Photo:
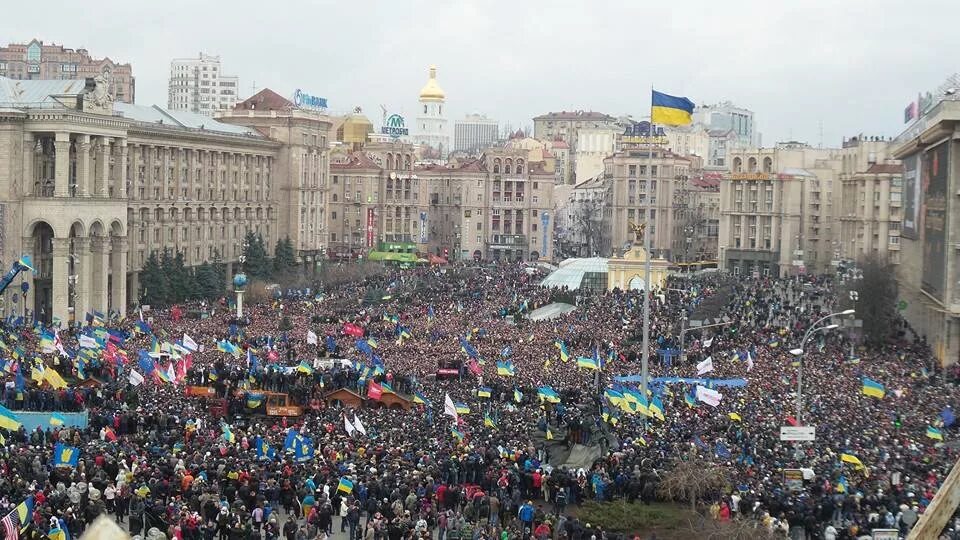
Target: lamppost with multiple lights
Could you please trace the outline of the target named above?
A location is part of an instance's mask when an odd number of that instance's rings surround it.
[[[831,330],[837,328],[837,324],[830,324],[818,326],[823,322],[837,316],[842,316],[851,315],[856,312],[852,308],[844,311],[830,314],[821,318],[814,322],[806,332],[801,342],[800,347],[790,350],[790,353],[797,357],[800,363],[797,377],[796,418],[798,425],[802,425],[802,394],[803,358],[808,339],[814,334],[818,332]]]

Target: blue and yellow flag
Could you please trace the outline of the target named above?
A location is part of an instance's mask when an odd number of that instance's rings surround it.
[[[650,415],[662,421],[665,421],[664,410],[661,400],[657,397],[654,397],[650,402],[648,408]]]
[[[458,441],[462,443],[464,439],[464,433],[459,430],[455,428],[452,428],[451,431],[452,436],[456,438]]]
[[[66,535],[63,529],[58,526],[49,530],[47,537],[51,540],[67,540]]]
[[[655,91],[652,91],[651,118],[651,122],[654,124],[675,126],[684,125],[692,124],[692,115],[695,106],[693,102],[685,97],[677,97]]]
[[[559,350],[559,354],[562,361],[567,362],[569,359],[569,352],[567,347],[564,341],[558,339],[554,341],[554,346]]]
[[[460,402],[456,402],[455,407],[457,414],[468,414],[470,413],[470,409],[468,405],[464,403]]]
[[[613,389],[609,388],[604,391],[603,396],[610,404],[618,408],[622,408],[625,400],[624,394],[620,391]]]
[[[926,430],[926,436],[931,439],[943,441],[943,436],[941,430],[938,429],[932,426],[928,426]]]
[[[341,477],[338,484],[337,491],[342,492],[349,494],[353,492],[354,485],[352,481],[345,477]]]
[[[522,402],[523,397],[522,393],[517,389],[514,389],[514,400],[518,403]]]
[[[551,403],[558,403],[561,401],[559,395],[551,387],[547,386],[543,386],[538,388],[538,395],[540,399]]]
[[[61,426],[65,425],[66,421],[65,417],[59,413],[54,413],[50,415],[49,421],[50,425],[55,426]]]
[[[257,436],[255,440],[255,445],[257,458],[263,460],[261,459],[273,460],[276,455],[276,450],[269,445],[261,436]]]
[[[59,442],[54,445],[53,462],[53,467],[77,467],[79,460],[79,456],[80,452],[78,448],[66,445]]]
[[[302,373],[309,374],[313,374],[315,369],[305,361],[301,361],[299,365],[296,368],[297,371]]]
[[[427,406],[431,406],[431,402],[420,392],[415,392],[413,396],[413,402],[418,404],[422,404]]]
[[[479,357],[479,353],[473,345],[469,343],[469,341],[463,337],[458,337],[461,346],[461,350],[469,357],[475,359]]]
[[[513,363],[508,360],[506,361],[496,361],[497,374],[501,376],[515,376],[515,369]]]
[[[236,439],[229,425],[225,423],[221,423],[222,438],[229,443],[235,443]]]
[[[21,424],[18,416],[4,406],[0,405],[0,428],[6,429],[12,431],[16,431],[20,428]]]
[[[885,395],[885,390],[883,385],[878,382],[865,377],[862,380],[862,393],[865,395],[882,399]]]
[[[578,367],[585,369],[599,370],[600,368],[598,361],[594,358],[580,356],[577,359],[577,363]]]
[[[489,414],[490,413],[485,413],[483,419],[485,428],[486,427],[488,427],[496,429],[497,425]]]
[[[483,398],[490,398],[492,393],[492,390],[488,387],[480,387],[477,391],[477,396]]]
[[[246,405],[248,408],[255,409],[260,407],[263,403],[265,398],[264,394],[251,392],[247,394],[246,401]]]

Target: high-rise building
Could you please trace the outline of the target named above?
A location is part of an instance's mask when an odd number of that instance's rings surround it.
[[[918,335],[926,339],[943,366],[957,363],[960,356],[960,220],[956,195],[960,190],[960,174],[956,165],[960,154],[960,142],[953,138],[960,126],[960,98],[954,90],[948,93],[939,92],[931,102],[920,108],[920,115],[893,144],[892,155],[903,163],[903,222],[900,241],[901,258],[897,273],[902,312]]]
[[[578,130],[574,177],[577,185],[588,179],[590,179],[602,174],[604,169],[603,161],[615,153],[619,137],[623,134],[623,129],[605,126],[596,128],[592,127],[582,127]],[[581,191],[591,188],[580,187]]]
[[[693,122],[705,125],[710,131],[732,131],[736,138],[736,147],[752,147],[759,144],[754,128],[754,113],[747,109],[735,106],[731,102],[727,101],[716,104],[699,106],[695,108],[693,115]]]
[[[575,173],[577,169],[577,157],[580,129],[592,130],[603,128],[621,129],[618,125],[618,119],[603,113],[579,110],[581,111],[571,111],[551,112],[534,118],[534,137],[543,141],[563,141],[568,146],[569,158],[564,165],[564,172],[562,176],[562,183],[567,184],[573,183]]]
[[[456,120],[454,126],[454,141],[453,150],[471,153],[477,153],[490,146],[499,139],[499,126],[497,121],[480,114],[472,114],[467,116],[462,120]]]
[[[180,252],[189,267],[218,259],[225,263],[229,275],[241,252],[246,232],[261,233],[270,252],[279,239],[290,236],[303,260],[323,250],[322,237],[310,221],[321,223],[329,124],[319,113],[294,110],[243,110],[223,120],[249,125],[234,125],[194,115],[113,101],[105,80],[17,81],[0,77],[0,154],[8,166],[0,167],[0,262],[5,267],[24,254],[32,257],[37,273],[21,273],[28,294],[19,305],[11,301],[13,294],[20,295],[20,287],[8,287],[0,309],[26,309],[42,320],[79,321],[89,311],[121,313],[140,298],[139,273],[151,253]],[[51,114],[62,120],[50,123]]]
[[[605,212],[610,212],[609,218],[604,220],[609,224],[608,236],[610,242],[604,242],[614,253],[618,253],[630,243],[631,235],[628,225],[629,220],[647,223],[646,233],[651,235],[652,256],[676,261],[674,234],[676,223],[684,218],[683,209],[676,204],[678,196],[690,174],[691,160],[677,155],[660,147],[640,146],[624,148],[605,160],[604,178],[608,181],[610,188],[609,202]],[[647,215],[647,199],[650,195],[650,213]],[[648,187],[648,175],[653,175]],[[611,253],[604,253],[600,256],[607,256]],[[649,156],[652,150],[652,162]]]
[[[762,275],[785,276],[800,273],[828,272],[834,259],[835,242],[839,235],[839,224],[835,218],[839,206],[840,186],[838,180],[842,170],[842,152],[837,148],[819,149],[798,142],[779,143],[775,148],[734,149],[730,154],[731,170],[720,183],[720,202],[719,261],[722,268],[737,274],[757,273]]]
[[[237,76],[227,76],[222,73],[220,57],[201,53],[198,58],[178,58],[171,61],[168,85],[168,110],[185,111],[211,116],[214,112],[231,108],[239,101],[239,81]]]
[[[6,47],[0,47],[0,76],[16,80],[67,80],[93,78],[106,75],[108,90],[115,100],[127,103],[133,103],[135,98],[135,81],[130,63],[119,64],[107,57],[100,59],[93,58],[86,49],[70,49],[54,44],[45,44],[41,41],[35,39],[25,44],[10,44]]]
[[[444,115],[445,93],[439,86],[436,79],[437,70],[436,66],[431,66],[429,70],[429,78],[419,95],[419,107],[416,121],[415,134],[413,138],[414,143],[427,147],[432,151],[420,151],[424,157],[433,157],[442,158],[450,153],[450,139],[447,130],[447,121]]]
[[[331,165],[331,187],[329,207],[330,246],[335,257],[357,257],[383,244],[460,260],[526,260],[551,259],[553,251],[553,173],[544,161],[529,161],[530,151],[522,148],[491,148],[480,158],[414,167],[413,145],[395,141],[365,145],[363,150],[336,155]]]

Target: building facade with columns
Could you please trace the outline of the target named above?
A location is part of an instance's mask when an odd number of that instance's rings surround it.
[[[87,312],[122,313],[139,299],[138,273],[152,251],[180,251],[190,266],[220,258],[227,266],[229,275],[242,250],[242,240],[248,230],[261,233],[270,252],[279,238],[290,236],[301,257],[322,252],[325,238],[320,226],[329,121],[296,111],[278,111],[263,118],[239,111],[229,124],[198,115],[115,102],[101,81],[11,81],[0,78],[0,262],[5,269],[22,255],[31,255],[36,272],[23,272],[1,296],[3,313],[24,314],[48,321],[81,320]],[[291,133],[281,134],[274,127],[290,125]]]

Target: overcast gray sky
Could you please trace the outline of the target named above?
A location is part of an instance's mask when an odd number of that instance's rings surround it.
[[[332,112],[343,112],[359,105],[378,124],[380,105],[412,115],[430,64],[437,64],[451,120],[476,110],[514,126],[532,125],[532,117],[551,110],[593,109],[611,114],[647,115],[650,85],[670,94],[689,96],[697,104],[728,100],[753,110],[765,145],[790,138],[819,143],[821,121],[824,144],[837,145],[844,134],[896,135],[902,127],[903,108],[921,91],[931,90],[960,68],[956,59],[960,3],[955,0],[803,0],[689,1],[685,2],[528,0],[302,1],[89,0],[4,3],[0,21],[0,42],[24,42],[34,37],[133,64],[139,104],[165,104],[169,59],[206,53],[221,55],[225,73],[241,77],[241,96],[249,96],[253,83],[290,96],[295,88],[328,98]]]

